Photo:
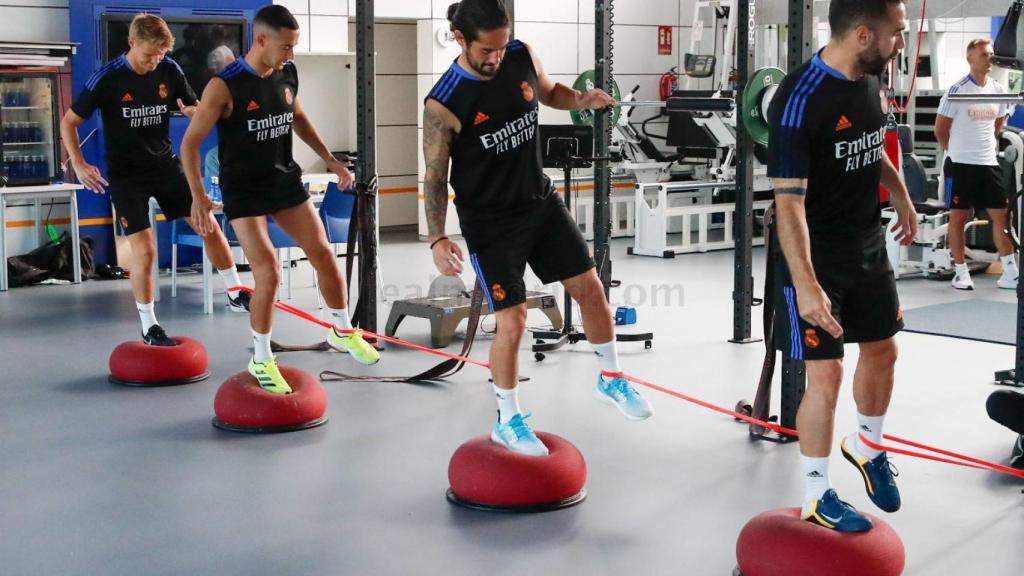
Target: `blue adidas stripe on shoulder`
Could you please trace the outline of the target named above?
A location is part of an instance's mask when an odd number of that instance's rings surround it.
[[[245,68],[241,63],[243,59],[237,59],[222,70],[216,75],[222,79],[226,80],[242,72]]]
[[[789,95],[781,119],[781,128],[779,136],[779,143],[784,150],[792,150],[792,140],[803,125],[804,116],[809,97],[829,74],[827,70],[817,66],[808,66],[798,80],[794,89]],[[796,171],[791,155],[783,153],[779,177],[793,177],[800,176]]]
[[[183,71],[179,64],[172,58],[168,55],[165,55],[160,64],[165,64],[172,65],[176,68],[178,72],[184,75]]]
[[[948,89],[947,93],[951,94],[955,94],[963,87],[973,80],[968,76],[959,81]]]
[[[521,49],[525,46],[520,40],[511,40],[506,47],[506,51],[513,51]]]
[[[443,103],[447,102],[460,82],[466,74],[454,63],[445,74],[444,74],[430,94],[431,97]]]
[[[109,62],[92,74],[86,83],[85,87],[89,90],[94,90],[99,81],[107,74],[125,65],[123,56],[119,56],[119,57]]]

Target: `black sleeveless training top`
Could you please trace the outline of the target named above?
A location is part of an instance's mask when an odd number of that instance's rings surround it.
[[[292,129],[294,102],[298,88],[298,78],[294,63],[287,62],[282,70],[276,70],[267,78],[260,78],[244,58],[240,58],[217,74],[227,85],[231,95],[233,106],[231,114],[217,122],[218,131],[220,171],[220,185],[225,194],[237,195],[251,189],[284,191],[301,185],[301,169],[292,158]]]
[[[514,40],[509,43],[497,75],[489,80],[482,80],[472,75],[454,61],[428,95],[451,111],[461,123],[461,129],[451,147],[452,164],[450,182],[455,192],[455,202],[464,232],[478,229],[498,218],[527,213],[552,193],[550,180],[542,172],[541,150],[538,133],[538,80],[529,51],[521,41]]]

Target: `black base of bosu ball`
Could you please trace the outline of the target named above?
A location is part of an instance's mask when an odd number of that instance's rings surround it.
[[[461,445],[452,456],[449,466],[449,487],[446,497],[451,503],[471,509],[495,512],[525,513],[551,511],[576,505],[585,500],[586,464],[579,450],[567,440],[552,434],[537,431],[537,436],[549,448],[549,455],[542,457],[520,455],[492,442],[489,436],[476,437]]]
[[[178,343],[174,346],[152,346],[139,341],[124,342],[115,348],[109,357],[110,382],[122,385],[142,387],[174,386],[199,382],[209,377],[207,351],[200,342],[187,337],[177,336],[172,338]]]
[[[327,395],[318,378],[302,370],[287,366],[280,366],[280,371],[293,390],[292,394],[273,394],[262,389],[255,378],[247,372],[240,372],[227,379],[218,390],[214,402],[214,417],[211,423],[218,428],[235,432],[260,433],[277,433],[301,430],[317,427],[326,423]]]

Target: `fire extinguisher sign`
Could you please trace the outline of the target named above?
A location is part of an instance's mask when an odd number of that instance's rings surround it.
[[[673,34],[673,30],[671,26],[658,26],[658,55],[672,55],[672,46],[673,42],[672,38]]]

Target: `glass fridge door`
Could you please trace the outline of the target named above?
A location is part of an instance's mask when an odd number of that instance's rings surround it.
[[[59,135],[57,126],[55,94],[55,75],[8,72],[0,72],[0,120],[3,166],[9,185],[47,184],[58,178],[59,162]]]

